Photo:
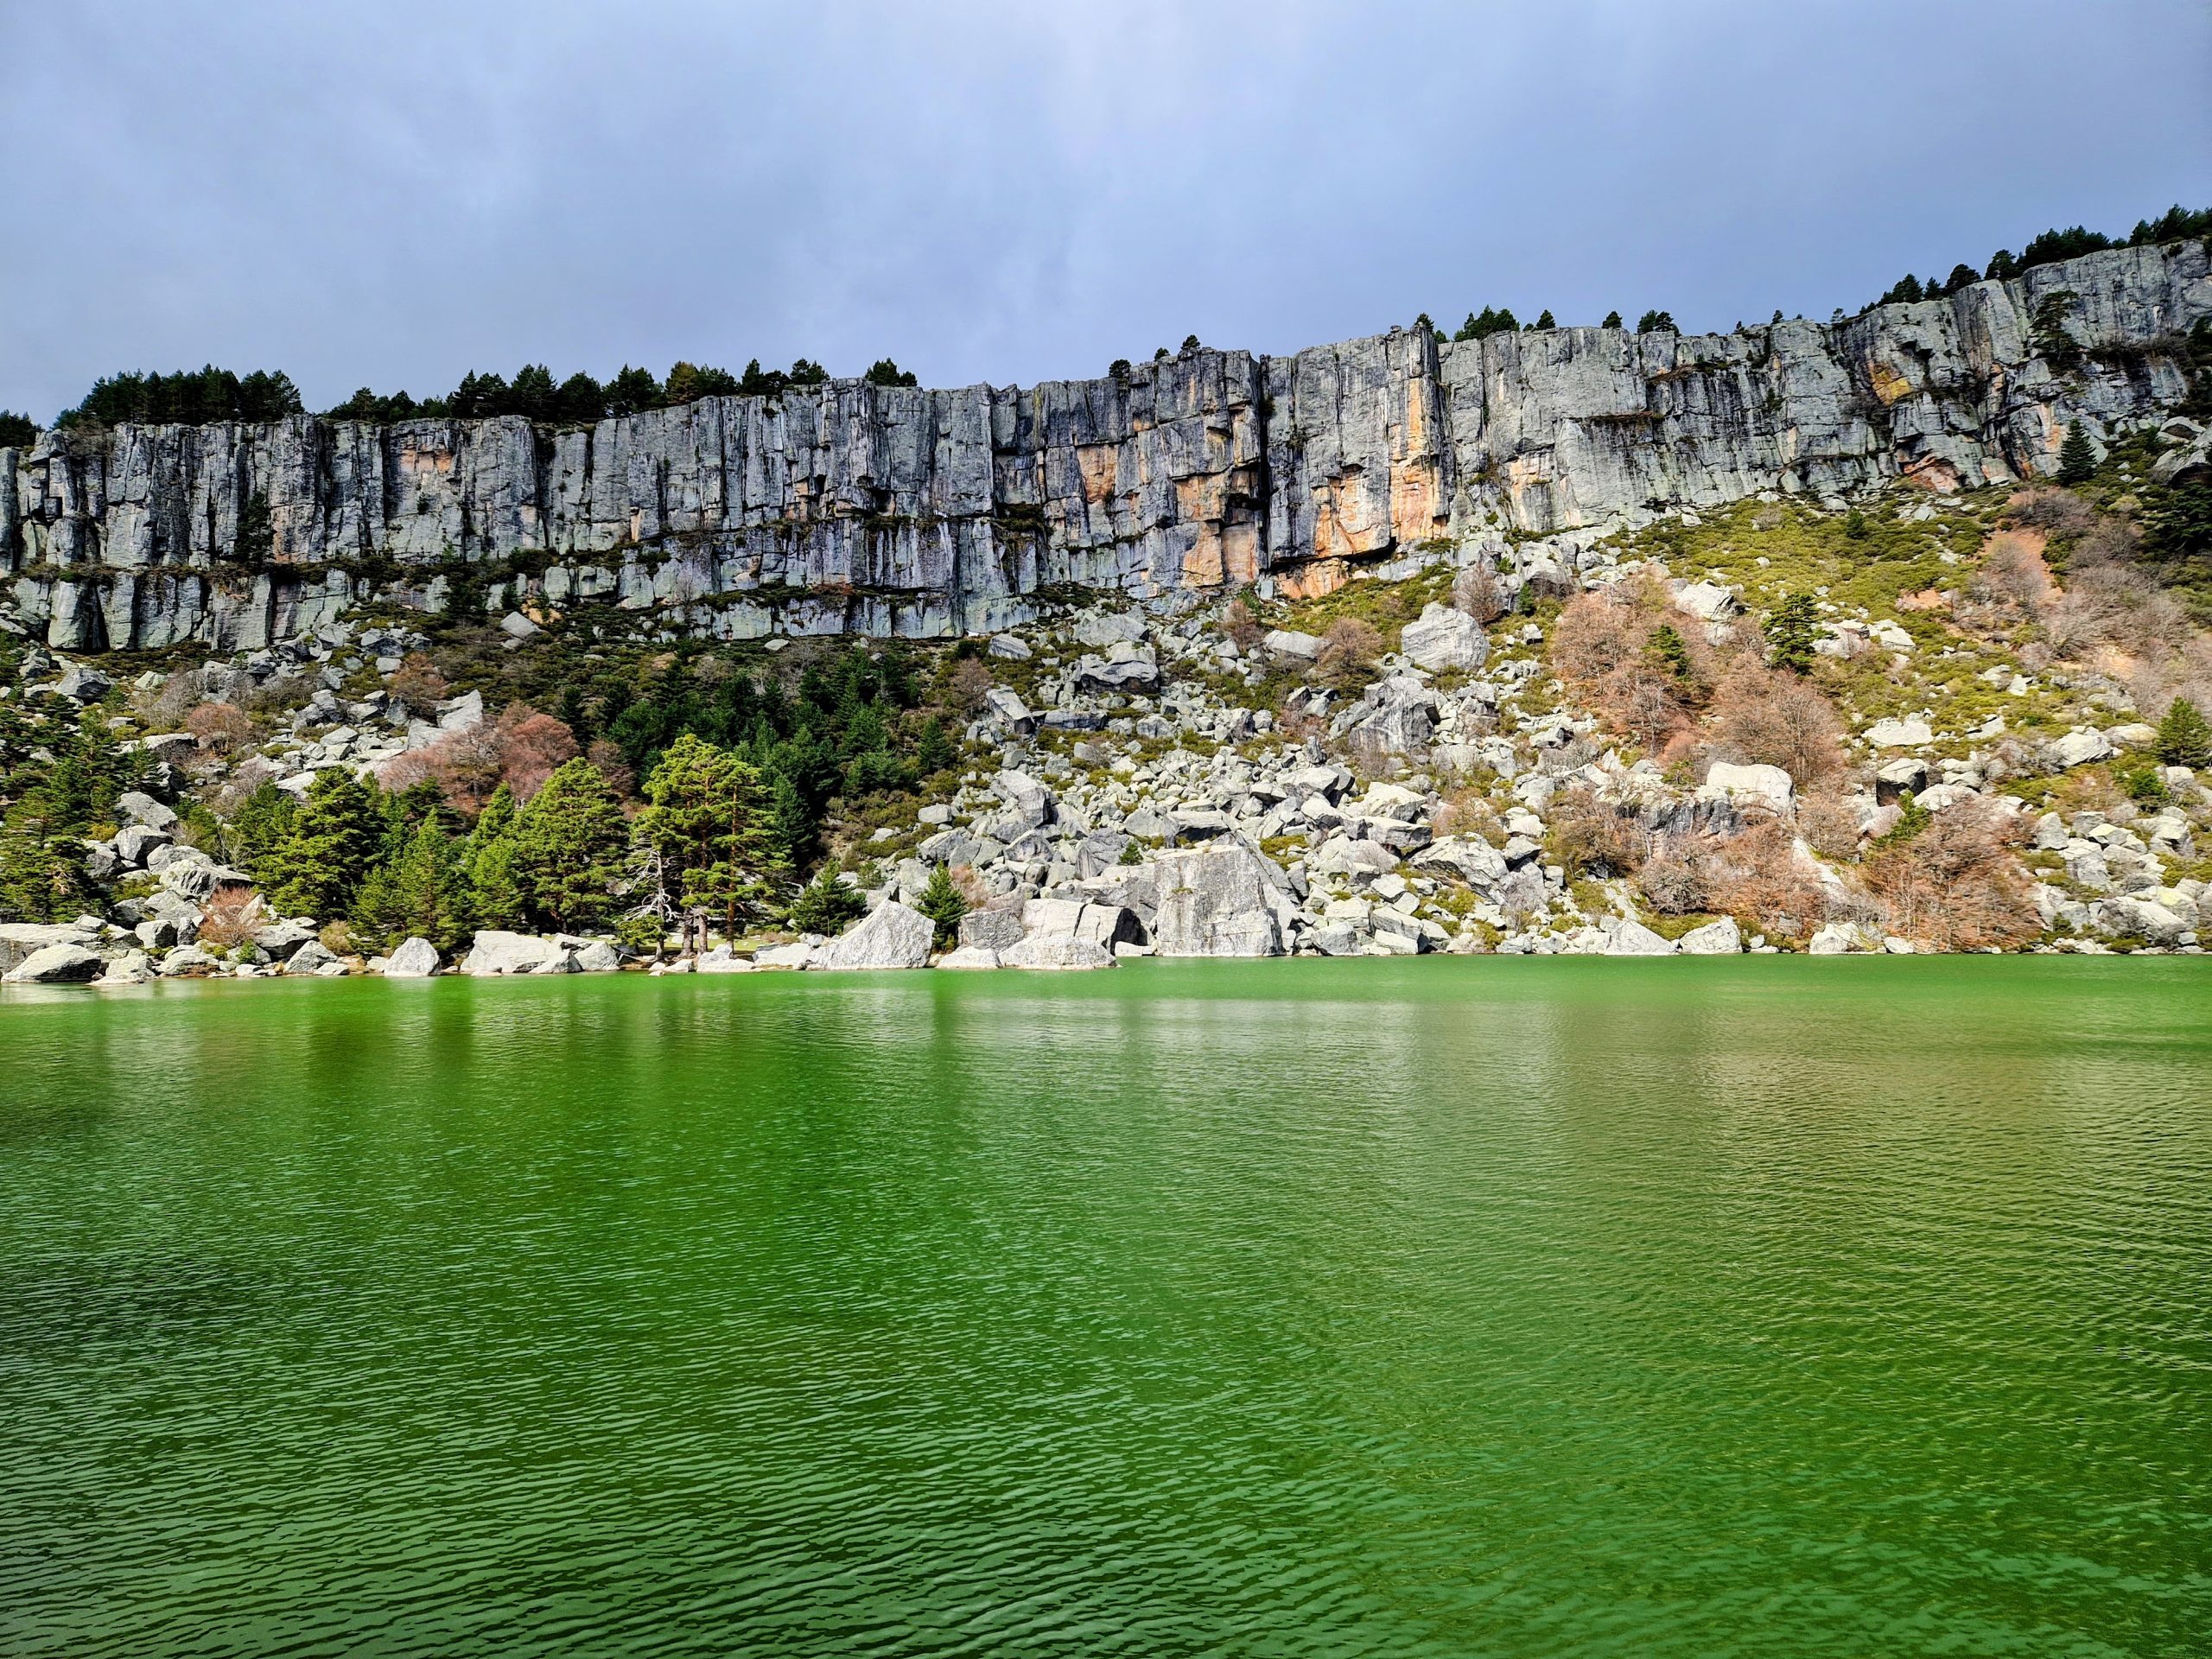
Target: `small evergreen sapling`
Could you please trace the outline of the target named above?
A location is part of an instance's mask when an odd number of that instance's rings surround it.
[[[1817,612],[1813,600],[1809,595],[1799,594],[1786,598],[1764,623],[1764,630],[1772,665],[1802,674],[1811,670],[1819,632]]]
[[[941,863],[935,867],[929,880],[912,908],[935,924],[935,944],[938,950],[948,949],[957,934],[959,923],[970,908],[952,881],[948,867]]]
[[[2164,764],[2201,771],[2212,766],[2212,721],[2189,699],[2175,698],[2158,727],[2157,752]]]

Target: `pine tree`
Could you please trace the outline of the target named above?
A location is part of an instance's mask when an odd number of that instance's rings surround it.
[[[789,774],[779,770],[772,774],[769,817],[771,832],[786,868],[797,870],[810,860],[818,832],[817,823],[795,781]]]
[[[2080,422],[2069,423],[2067,435],[2061,447],[2056,476],[2060,484],[2070,486],[2087,483],[2094,477],[2096,466],[2095,452]]]
[[[1617,309],[1609,311],[1600,326],[1608,329],[1619,329],[1624,326],[1621,314]]]
[[[268,860],[289,832],[299,807],[296,798],[270,782],[263,783],[242,802],[233,814],[226,832],[226,848],[231,861],[265,886]]]
[[[1655,629],[1647,645],[1647,652],[1655,664],[1679,683],[1687,684],[1694,678],[1694,665],[1683,637],[1671,624],[1662,623]]]
[[[785,865],[766,810],[759,772],[734,755],[687,732],[669,747],[645,787],[648,804],[633,824],[633,843],[645,852],[659,855],[658,881],[697,926],[703,940],[707,918],[718,916],[728,938],[762,907]]]
[[[54,814],[52,801],[43,790],[33,790],[0,820],[0,921],[48,923],[75,916],[92,895],[83,866],[86,846]]]
[[[467,842],[461,862],[467,889],[467,909],[477,926],[512,931],[524,924],[527,906],[526,896],[516,874],[516,810],[511,789],[503,782],[487,800]]]
[[[948,868],[941,862],[933,868],[930,879],[912,907],[935,925],[934,944],[939,950],[949,947],[956,936],[959,924],[969,907],[951,880]]]
[[[1811,670],[1819,633],[1817,610],[1811,596],[1800,594],[1785,598],[1764,626],[1772,665],[1802,674]]]
[[[270,853],[264,880],[270,887],[270,902],[283,915],[334,918],[346,914],[359,885],[370,871],[381,841],[384,826],[376,787],[342,767],[327,767],[317,772],[284,837]]]
[[[922,775],[931,776],[946,770],[955,764],[957,759],[957,751],[945,731],[939,716],[932,715],[923,725],[918,738],[915,753],[917,765]]]
[[[257,567],[267,563],[273,554],[273,525],[267,498],[264,492],[257,488],[251,492],[239,511],[230,557],[235,563]]]
[[[859,891],[837,879],[834,871],[825,868],[800,892],[785,913],[787,924],[795,931],[832,936],[866,912],[866,899]]]
[[[1533,326],[1536,330],[1549,330],[1556,327],[1554,314],[1548,308],[1544,308],[1540,314]]]
[[[2201,771],[2212,766],[2212,723],[2193,702],[2184,698],[2175,698],[2158,727],[2157,749],[2161,760],[2168,766],[2184,766]]]
[[[534,911],[560,929],[569,930],[605,916],[621,874],[628,831],[617,796],[599,768],[580,757],[555,770],[516,818],[513,874]]]
[[[468,883],[454,844],[435,817],[425,817],[413,831],[397,860],[380,866],[364,883],[354,907],[353,924],[360,936],[378,948],[389,950],[410,937],[423,937],[443,953],[450,951],[469,929]]]

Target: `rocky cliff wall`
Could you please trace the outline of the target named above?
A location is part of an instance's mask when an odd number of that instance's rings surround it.
[[[1452,553],[1522,531],[1548,535],[1775,490],[1839,495],[1902,480],[1945,491],[2046,472],[2069,419],[2101,432],[2158,415],[2186,390],[2177,337],[2212,309],[2206,246],[2192,242],[2105,252],[1831,326],[1799,321],[1702,337],[1565,328],[1442,345],[1412,329],[1274,358],[1203,348],[1096,380],[934,391],[839,382],[769,398],[721,398],[555,432],[516,419],[373,425],[302,417],[266,426],[124,427],[103,435],[48,433],[29,451],[0,450],[0,563],[17,616],[66,650],[259,646],[374,598],[435,611],[459,598],[553,612],[594,601],[651,614],[663,628],[730,638],[847,632],[928,637],[1001,626],[1054,590],[1214,588],[1267,577],[1307,588],[1331,586],[1360,562]],[[240,559],[239,516],[256,493],[268,502],[272,547]]]

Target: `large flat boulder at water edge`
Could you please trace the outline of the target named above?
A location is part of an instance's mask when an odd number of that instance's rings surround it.
[[[940,957],[936,965],[941,970],[966,971],[993,970],[1001,966],[1000,952],[988,947],[963,944]]]
[[[29,984],[87,983],[102,976],[106,963],[99,953],[82,944],[59,943],[42,945],[29,954],[21,963],[5,975],[6,982]]]
[[[1156,861],[1160,900],[1153,941],[1157,956],[1252,957],[1280,955],[1283,947],[1276,889],[1264,860],[1246,848],[1231,846],[1163,854]]]
[[[927,917],[895,900],[887,900],[854,927],[823,947],[815,965],[826,969],[849,970],[919,969],[927,965],[934,935],[934,925]]]
[[[1724,917],[1684,933],[1676,943],[1677,952],[1683,955],[1739,955],[1743,949],[1743,938],[1739,925],[1732,918]]]
[[[0,925],[0,975],[10,975],[36,952],[54,944],[92,945],[99,937],[93,931],[71,925],[18,923]]]
[[[1117,959],[1111,950],[1090,939],[1072,934],[1033,934],[999,955],[999,965],[1009,969],[1060,970],[1093,969],[1116,967]]]
[[[412,978],[430,976],[436,972],[440,961],[438,950],[426,939],[418,937],[407,939],[386,958],[383,972],[386,977]]]
[[[469,976],[495,976],[567,973],[574,969],[569,953],[555,940],[499,930],[480,930],[475,934],[470,953],[461,964],[461,972]]]

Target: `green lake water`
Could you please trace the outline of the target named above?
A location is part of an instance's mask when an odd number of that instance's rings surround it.
[[[2038,959],[1430,960],[1134,964],[1109,974],[225,984],[0,994],[0,1655],[733,1655],[2170,1656],[2212,1652],[2212,962]]]

